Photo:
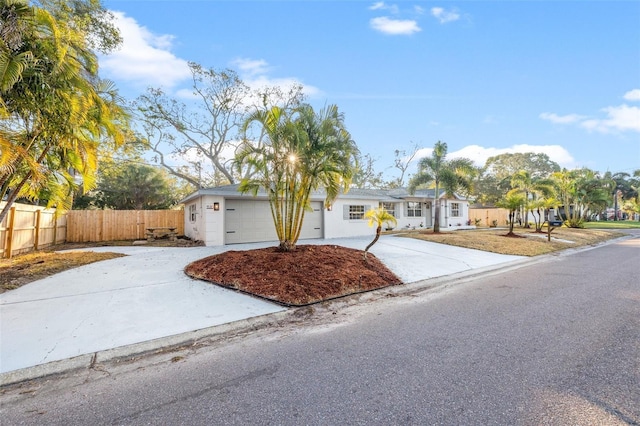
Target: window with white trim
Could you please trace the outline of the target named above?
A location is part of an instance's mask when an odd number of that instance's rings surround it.
[[[360,220],[364,218],[365,209],[365,205],[349,205],[349,220]]]
[[[422,217],[422,203],[421,203],[417,201],[407,201],[407,217]]]
[[[379,207],[383,209],[389,214],[394,217],[395,217],[395,203],[387,202],[380,202]]]
[[[451,212],[450,216],[453,217],[459,217],[461,216],[460,211],[460,203],[451,203],[450,208],[451,206]]]
[[[414,202],[410,201],[408,202],[407,203],[407,217],[422,217],[422,204],[419,202]]]
[[[189,204],[189,209],[190,221],[192,222],[196,222],[197,210],[196,204],[192,204],[190,206]]]

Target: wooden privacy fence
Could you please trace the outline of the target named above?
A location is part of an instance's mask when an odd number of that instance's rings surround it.
[[[494,221],[497,221],[497,226],[506,226],[509,216],[509,210],[501,208],[469,208],[469,216],[470,224],[473,225],[475,224],[475,218],[480,219],[480,226],[484,226],[486,227],[493,226]]]
[[[121,240],[145,239],[145,229],[152,227],[175,227],[177,236],[184,235],[184,210],[72,210],[67,213],[67,227],[66,242],[95,242]]]
[[[66,242],[96,242],[122,240],[145,239],[145,228],[156,227],[176,228],[176,236],[184,235],[184,210],[150,210],[140,211],[118,210],[74,210],[62,213],[52,209],[36,206],[14,203],[8,215],[0,224],[0,249],[1,257],[6,257],[39,249]],[[1,209],[5,203],[0,203]]]
[[[67,219],[64,214],[56,213],[56,209],[47,209],[43,207],[14,203],[8,214],[0,224],[0,249],[3,257],[10,258],[14,255],[48,247],[52,245],[64,242],[66,238]],[[0,209],[4,207],[5,203],[1,202]]]

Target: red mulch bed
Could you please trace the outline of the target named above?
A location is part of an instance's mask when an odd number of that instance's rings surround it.
[[[262,297],[285,305],[301,306],[355,293],[401,284],[401,280],[389,270],[370,252],[367,257],[368,262],[363,261],[363,251],[332,245],[303,245],[297,247],[295,251],[286,253],[279,251],[277,247],[244,251],[230,251],[193,262],[185,268],[185,273],[189,276]]]

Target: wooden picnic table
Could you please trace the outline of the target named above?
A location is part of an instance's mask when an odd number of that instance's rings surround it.
[[[146,233],[147,241],[153,241],[157,238],[161,237],[168,236],[170,241],[175,241],[177,237],[177,227],[150,227],[146,229]]]

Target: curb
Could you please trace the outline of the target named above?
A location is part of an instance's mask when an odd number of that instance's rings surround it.
[[[402,285],[392,286],[368,292],[354,294],[302,307],[293,307],[287,310],[245,319],[206,328],[96,352],[11,371],[0,374],[0,388],[42,378],[50,377],[93,368],[98,363],[125,361],[187,346],[192,346],[205,340],[227,337],[264,328],[271,325],[292,320],[300,316],[300,312],[308,312],[309,308],[317,307],[334,310],[341,303],[358,301],[362,302],[376,300],[389,295],[402,296],[426,292],[450,285],[462,283],[479,275],[515,269],[533,263],[538,259],[525,258],[501,264],[459,272],[455,274],[431,278]]]
[[[316,306],[333,310],[341,302],[372,301],[391,295],[402,296],[419,294],[465,283],[480,276],[490,276],[586,251],[616,242],[635,237],[628,235],[590,246],[586,246],[534,257],[528,257],[508,262],[464,271],[449,275],[440,276],[401,285],[346,296],[302,307],[294,307],[287,310],[245,319],[197,330],[91,353],[7,372],[0,374],[0,388],[42,378],[60,375],[93,368],[98,363],[124,361],[177,349],[186,346],[193,346],[206,340],[231,336],[260,329],[300,317],[300,312],[308,312],[308,308]]]
[[[133,344],[81,355],[75,357],[24,368],[3,373],[0,373],[0,388],[6,386],[41,378],[58,375],[84,369],[90,369],[99,362],[113,362],[145,356],[185,346],[191,346],[202,340],[256,330],[277,322],[284,321],[295,314],[295,310],[288,310],[249,318],[193,331]]]

